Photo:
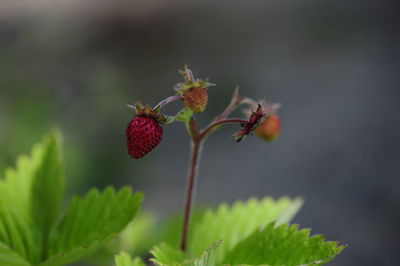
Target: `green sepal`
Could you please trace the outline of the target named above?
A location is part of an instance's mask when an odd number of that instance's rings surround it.
[[[136,110],[136,112],[140,112],[144,107],[143,105],[140,101],[136,101],[134,106]]]
[[[183,83],[179,83],[175,86],[175,90],[179,95],[183,95],[186,91],[192,88],[207,88],[213,86],[214,86],[217,84],[209,83],[207,79],[205,80],[197,79],[196,81]]]
[[[189,123],[191,118],[193,115],[193,111],[190,109],[185,107],[179,112],[178,113],[175,118],[176,120],[185,123],[183,124],[187,124]]]
[[[167,116],[164,122],[163,121],[163,125],[169,125],[176,121],[176,117],[174,116]]]

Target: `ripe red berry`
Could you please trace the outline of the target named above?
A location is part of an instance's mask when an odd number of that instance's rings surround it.
[[[265,140],[270,141],[274,140],[279,134],[280,133],[281,125],[278,115],[274,114],[267,116],[263,122],[255,129],[255,134]]]
[[[200,87],[194,87],[187,90],[183,93],[183,99],[185,106],[189,108],[195,113],[199,113],[204,111],[206,107],[208,100],[208,93],[206,88]]]
[[[154,117],[142,115],[134,117],[130,122],[126,130],[127,144],[128,152],[133,158],[137,159],[142,157],[153,150],[160,142],[162,138],[163,130],[162,128]]]

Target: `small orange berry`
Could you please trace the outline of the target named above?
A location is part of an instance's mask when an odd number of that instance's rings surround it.
[[[268,116],[267,116],[263,122],[255,129],[255,134],[259,137],[267,141],[272,141],[277,138],[277,136],[280,134],[281,126],[280,120],[277,114],[272,114]]]
[[[183,97],[184,105],[189,108],[195,113],[200,113],[204,111],[206,107],[208,100],[208,93],[206,88],[200,87],[193,87],[183,92]]]

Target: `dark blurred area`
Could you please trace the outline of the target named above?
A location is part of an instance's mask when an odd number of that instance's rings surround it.
[[[152,153],[140,160],[130,160],[125,147],[125,127],[134,113],[124,105],[139,100],[154,105],[160,100],[174,93],[173,86],[182,80],[177,71],[187,63],[199,78],[207,77],[218,86],[209,89],[210,102],[206,112],[198,117],[203,125],[227,105],[234,87],[239,84],[242,94],[281,103],[282,134],[275,142],[268,144],[253,136],[238,144],[231,137],[237,126],[228,126],[208,139],[203,152],[196,202],[204,204],[228,202],[253,196],[303,196],[307,202],[294,221],[304,227],[312,227],[314,233],[324,233],[329,240],[337,240],[349,247],[329,265],[398,265],[400,186],[400,73],[400,19],[396,1],[217,1],[148,1],[138,2],[119,0],[52,1],[2,0],[0,7],[0,171],[13,164],[17,154],[29,152],[31,145],[55,127],[64,134],[66,173],[69,193],[83,193],[93,186],[97,187],[130,185],[145,192],[145,207],[163,214],[182,209],[190,142],[182,123],[166,127],[163,141]],[[171,114],[179,109],[176,104],[166,108]]]

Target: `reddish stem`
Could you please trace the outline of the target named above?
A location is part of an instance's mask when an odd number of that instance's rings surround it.
[[[196,181],[197,169],[201,151],[202,141],[199,139],[193,139],[191,145],[191,159],[189,165],[188,177],[186,195],[186,199],[184,212],[182,232],[180,246],[181,251],[185,251],[187,246],[187,239],[190,219],[191,209],[194,193],[194,186]]]
[[[159,102],[157,106],[161,109],[162,108],[166,105],[174,101],[181,100],[183,99],[183,97],[178,95],[174,95],[176,96],[171,96],[166,98],[160,102]]]
[[[185,204],[181,238],[180,247],[181,251],[185,251],[187,247],[187,240],[190,220],[191,210],[194,194],[194,188],[197,176],[197,172],[199,160],[201,155],[201,150],[203,142],[205,138],[215,127],[223,124],[234,123],[244,123],[248,120],[240,119],[222,119],[211,123],[204,129],[200,131],[196,121],[192,118],[189,123],[188,127],[188,131],[191,136],[192,140],[191,145],[191,158],[189,164],[186,193],[186,199]]]
[[[184,212],[180,249],[184,252],[187,248],[187,242],[191,211],[194,194],[194,188],[196,181],[198,165],[201,154],[201,150],[203,142],[208,135],[219,126],[224,124],[235,123],[241,124],[248,122],[245,119],[229,118],[226,117],[241,104],[244,99],[249,105],[251,100],[239,96],[238,88],[236,89],[233,95],[230,103],[227,108],[210,123],[207,127],[200,131],[198,124],[193,117],[187,125],[188,132],[191,137],[191,156],[189,164],[186,193],[186,198]],[[181,72],[184,76],[186,81],[193,79],[191,72],[185,66],[185,70]],[[170,97],[171,101],[183,98],[174,98]],[[163,101],[170,102],[168,98]],[[158,104],[162,107],[162,103]]]
[[[232,118],[228,119],[222,119],[214,122],[210,124],[204,129],[201,132],[199,136],[200,140],[204,138],[216,127],[223,124],[235,123],[239,123],[239,124],[248,122],[246,121],[248,120],[236,118]]]
[[[231,101],[230,103],[222,113],[214,118],[212,122],[227,118],[241,103],[244,98],[239,95],[239,90],[240,89],[236,88],[232,96]]]

